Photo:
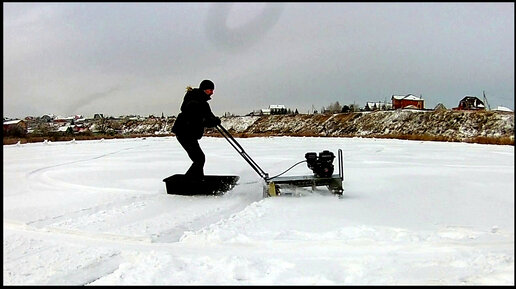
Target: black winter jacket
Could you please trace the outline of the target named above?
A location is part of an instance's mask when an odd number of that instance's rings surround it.
[[[188,88],[181,106],[181,111],[174,123],[172,130],[177,136],[184,137],[189,137],[199,139],[203,136],[205,127],[214,127],[220,123],[220,119],[213,114],[208,103],[211,97],[198,88]]]

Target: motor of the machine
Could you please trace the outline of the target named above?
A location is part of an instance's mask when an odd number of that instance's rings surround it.
[[[333,162],[335,155],[331,152],[327,150],[323,150],[325,151],[320,152],[318,156],[315,152],[309,152],[304,155],[306,159],[308,168],[312,170],[316,176],[326,178],[331,177],[333,173],[334,169]]]

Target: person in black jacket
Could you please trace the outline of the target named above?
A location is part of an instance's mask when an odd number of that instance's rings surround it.
[[[185,150],[193,163],[185,174],[187,176],[200,179],[204,178],[204,172],[205,156],[199,144],[198,140],[202,138],[205,127],[215,127],[221,123],[220,119],[213,114],[208,103],[214,91],[214,83],[209,80],[204,80],[200,83],[199,88],[194,88],[188,87],[181,106],[181,111],[177,117],[172,128],[172,132],[175,133],[177,139],[181,145]]]

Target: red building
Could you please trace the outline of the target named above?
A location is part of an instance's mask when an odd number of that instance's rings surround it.
[[[404,96],[396,95],[392,95],[391,99],[393,108],[395,109],[406,108],[410,106],[410,108],[423,109],[424,109],[424,101],[422,98],[415,96],[411,94],[409,94]]]

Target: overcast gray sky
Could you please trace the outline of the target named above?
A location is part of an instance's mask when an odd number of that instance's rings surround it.
[[[389,101],[392,95],[412,94],[424,97],[426,109],[442,103],[448,108],[455,107],[466,94],[481,97],[484,90],[491,107],[501,105],[514,109],[514,3],[240,3],[3,3],[3,93],[4,117],[40,116],[49,113],[65,116],[79,114],[89,117],[96,113],[114,116],[133,114],[148,115],[177,115],[187,84],[196,88],[202,79],[211,79],[217,87],[210,104],[215,114],[221,115],[225,112],[244,114],[274,104],[283,104],[302,113],[334,103],[364,105],[369,101]]]

